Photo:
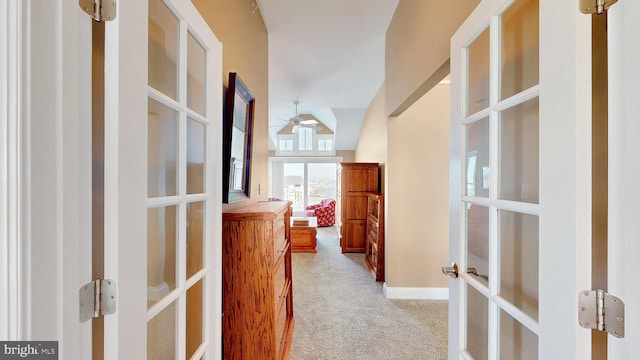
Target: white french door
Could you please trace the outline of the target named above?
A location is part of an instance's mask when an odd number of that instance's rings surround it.
[[[106,23],[105,43],[105,277],[117,281],[117,313],[105,318],[105,359],[220,359],[221,271],[221,154],[222,68],[221,45],[189,0],[150,0],[133,2],[119,1],[116,20]]]
[[[640,290],[637,284],[637,258],[640,253],[640,224],[638,220],[640,213],[637,205],[640,201],[640,188],[637,184],[640,177],[640,147],[638,140],[640,133],[640,124],[637,117],[640,112],[640,91],[637,86],[640,82],[640,43],[636,40],[640,30],[638,19],[640,12],[640,2],[628,0],[620,0],[608,10],[609,117],[609,172],[608,275],[608,292],[622,299],[625,304],[625,338],[618,338],[608,334],[608,359],[630,360],[637,358],[640,353]]]
[[[589,64],[590,19],[581,18],[576,5],[548,0],[483,0],[454,35],[451,42],[451,188],[450,259],[459,266],[459,278],[450,280],[449,359],[558,359],[581,358],[589,347],[589,332],[579,329],[577,321],[577,295],[590,273],[590,264],[578,257],[590,240],[590,132],[590,94],[581,89],[590,88]]]

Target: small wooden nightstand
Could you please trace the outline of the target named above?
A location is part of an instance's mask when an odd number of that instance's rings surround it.
[[[293,226],[293,219],[302,219],[297,217],[292,219],[291,234],[292,248],[292,252],[308,252],[315,253],[317,252],[316,247],[317,243],[316,239],[317,229],[317,217],[306,217],[309,221],[308,226]]]

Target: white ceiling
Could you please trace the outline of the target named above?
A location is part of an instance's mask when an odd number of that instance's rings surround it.
[[[274,149],[275,135],[295,113],[294,100],[299,100],[298,114],[312,114],[335,132],[337,150],[355,150],[365,111],[384,80],[384,36],[399,0],[256,0],[269,33],[269,102],[270,148]]]

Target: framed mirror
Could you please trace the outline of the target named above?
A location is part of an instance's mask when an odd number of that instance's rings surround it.
[[[251,93],[235,72],[230,72],[227,92],[225,98],[223,128],[223,203],[227,203],[250,198],[250,188],[253,122],[255,99]]]

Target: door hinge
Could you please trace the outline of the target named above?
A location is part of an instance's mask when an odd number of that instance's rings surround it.
[[[595,290],[588,290],[579,292],[579,323],[582,327],[606,332],[620,338],[624,338],[624,302],[618,297],[611,295],[600,289]]]
[[[114,281],[109,279],[99,279],[99,278],[82,286],[79,292],[79,308],[80,322],[85,322],[94,318],[115,313],[116,309],[116,285]]]
[[[585,14],[595,14],[599,15],[604,13],[607,9],[617,2],[619,0],[580,0],[580,4],[579,7],[581,12]]]
[[[108,21],[115,19],[116,13],[116,0],[79,0],[79,4],[82,9],[88,14],[97,22]]]

